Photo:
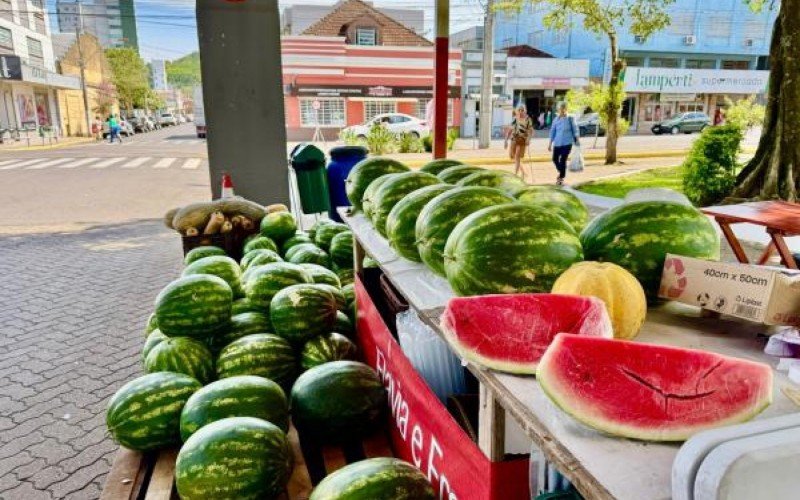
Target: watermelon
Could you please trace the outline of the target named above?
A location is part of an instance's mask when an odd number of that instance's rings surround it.
[[[337,302],[333,294],[329,291],[317,285],[309,284],[301,284],[288,287],[278,292],[274,297],[270,305],[270,316],[275,332],[279,335],[293,343],[301,345],[315,336],[331,331],[336,321]]]
[[[419,254],[423,262],[437,274],[444,276],[444,248],[450,233],[460,221],[469,215],[483,208],[513,202],[513,198],[507,194],[495,188],[480,187],[458,187],[437,196],[428,202],[422,210],[417,219],[415,230]]]
[[[457,185],[462,186],[480,186],[496,188],[506,192],[515,192],[523,188],[527,185],[522,179],[508,172],[493,170],[486,170],[473,173],[458,181]]]
[[[302,232],[297,232],[296,234],[288,239],[282,243],[281,248],[281,252],[284,256],[287,251],[296,245],[303,243],[313,243],[313,239],[308,233]]]
[[[372,222],[374,215],[376,192],[386,183],[401,174],[397,173],[392,174],[388,174],[375,179],[368,187],[364,194],[362,204],[364,215]]]
[[[339,333],[332,332],[321,335],[306,342],[301,352],[300,359],[301,367],[306,370],[325,363],[341,360],[354,360],[357,353],[357,347],[350,339]]]
[[[417,219],[424,206],[436,196],[452,189],[453,186],[445,184],[436,184],[419,189],[407,195],[396,204],[388,214],[386,222],[386,236],[392,246],[398,254],[407,259],[416,262],[421,262],[417,245],[415,230]]]
[[[408,463],[399,459],[387,457],[367,459],[350,464],[332,473],[323,479],[311,493],[309,500],[395,500],[399,499],[432,500],[438,498],[432,486],[426,477],[419,469]]]
[[[268,249],[255,249],[244,255],[240,262],[241,268],[244,271],[258,266],[276,262],[282,262],[283,258],[275,251]]]
[[[772,369],[767,365],[747,360],[723,356],[712,352],[601,338],[559,334],[542,357],[537,370],[537,380],[544,391],[557,406],[581,422],[606,434],[651,441],[683,441],[700,431],[747,421],[765,409],[772,400]]]
[[[307,231],[308,236],[313,242],[315,238],[317,229],[319,229],[321,226],[335,222],[329,219],[320,219],[313,224]]]
[[[225,256],[226,252],[222,249],[215,246],[202,246],[198,247],[195,247],[185,254],[184,261],[184,265],[189,265],[199,259],[211,256]]]
[[[217,352],[232,342],[249,335],[261,333],[272,333],[273,331],[268,313],[262,312],[244,312],[232,316],[230,325],[226,332],[217,335],[210,344],[212,349]]]
[[[379,157],[371,157],[363,160],[356,164],[350,172],[345,182],[346,194],[351,203],[356,210],[361,210],[362,206],[362,200],[364,193],[371,182],[384,174],[407,172],[409,168],[400,162],[392,159]]]
[[[449,301],[441,318],[441,328],[450,343],[462,358],[479,365],[499,371],[520,374],[534,374],[542,355],[558,333],[563,332],[592,336],[613,337],[613,330],[604,304],[597,298],[550,294],[510,294],[454,298]]]
[[[579,233],[586,225],[589,215],[589,211],[583,203],[578,197],[561,187],[537,185],[538,186],[529,186],[515,193],[516,198],[523,203],[538,206],[561,216]]]
[[[166,336],[185,336],[203,339],[226,328],[230,319],[233,294],[230,286],[221,278],[211,275],[201,274],[182,277],[168,284],[158,295],[155,301],[155,307],[159,328]]]
[[[254,304],[266,310],[275,294],[282,289],[295,284],[304,283],[311,283],[312,279],[310,275],[301,266],[290,263],[272,263],[255,268],[244,284],[246,297]]]
[[[265,310],[260,307],[256,305],[251,302],[246,298],[240,298],[242,299],[235,300],[232,304],[232,315],[234,316],[241,313],[248,312],[262,312]]]
[[[319,265],[325,267],[330,265],[330,259],[327,252],[315,245],[306,243],[294,246],[287,254],[287,260],[292,263],[297,264],[310,263]]]
[[[301,434],[325,443],[330,442],[344,442],[368,435],[383,424],[383,417],[387,408],[387,399],[386,392],[378,375],[373,369],[362,363],[354,361],[333,361],[309,369],[298,378],[291,391],[291,403],[293,422]]]
[[[346,298],[340,287],[333,286],[327,283],[314,283],[315,287],[326,291],[332,294],[336,302],[337,308],[339,311],[343,310],[347,307],[347,303]]]
[[[433,175],[437,175],[447,168],[459,165],[464,165],[464,163],[458,160],[452,159],[437,159],[428,163],[419,169],[422,172],[429,173]]]
[[[165,335],[159,330],[156,329],[148,335],[145,341],[142,351],[142,361],[144,361],[151,350],[157,345],[161,342],[165,340],[170,338]]]
[[[145,337],[149,336],[149,334],[158,328],[157,319],[155,312],[152,312],[148,318],[145,328]]]
[[[160,449],[180,442],[180,415],[184,405],[191,395],[201,388],[201,383],[187,375],[169,372],[156,372],[139,377],[127,383],[114,394],[108,403],[106,415],[107,427],[113,439],[126,448],[138,451],[147,451]]]
[[[312,263],[302,263],[301,266],[311,275],[313,283],[318,284],[327,284],[337,288],[338,289],[341,285],[338,277],[335,272],[323,266]]]
[[[396,174],[390,179],[383,183],[374,194],[372,216],[371,218],[374,226],[381,235],[386,236],[386,221],[391,210],[399,201],[407,195],[421,188],[437,184],[441,184],[441,182],[436,176],[422,172],[406,172],[408,173]]]
[[[297,230],[297,224],[294,216],[288,212],[273,212],[265,216],[262,220],[260,226],[260,232],[262,236],[266,236],[276,243],[281,243],[287,240],[295,234]],[[278,251],[277,245],[271,250]]]
[[[286,395],[279,385],[272,380],[262,377],[245,375],[227,378],[211,383],[193,394],[186,403],[180,416],[180,431],[182,440],[186,441],[190,436],[203,426],[227,417],[253,417],[262,419],[272,423],[287,433],[289,426],[289,410]]]
[[[339,278],[342,285],[343,286],[354,283],[355,276],[353,268],[345,268],[343,269],[338,269],[336,272]]]
[[[243,254],[247,254],[253,251],[253,250],[262,249],[270,250],[274,252],[278,252],[278,248],[275,242],[271,238],[262,235],[258,235],[251,239],[244,245],[243,250]]]
[[[354,239],[351,231],[344,231],[337,234],[332,238],[329,251],[332,264],[333,264],[341,268],[352,268],[354,263],[353,249],[354,245]]]
[[[647,201],[621,205],[594,219],[581,234],[586,260],[612,262],[630,271],[641,283],[649,300],[654,301],[657,297],[664,264],[667,253],[709,260],[719,260],[720,246],[719,235],[710,220],[696,208],[675,202],[659,201]]]
[[[336,321],[333,328],[333,332],[337,332],[347,336],[351,336],[355,333],[355,329],[352,322],[346,314],[340,310],[337,312]]]
[[[355,303],[355,285],[352,283],[342,286],[342,293],[344,294],[348,307]]]
[[[443,182],[450,184],[455,184],[462,179],[474,173],[484,171],[485,169],[469,165],[459,165],[450,167],[440,172],[437,176]]]
[[[202,274],[214,275],[219,277],[226,281],[232,290],[234,299],[244,296],[241,280],[241,269],[238,263],[232,258],[225,256],[209,256],[195,261],[183,270],[182,276],[186,276]]]
[[[457,295],[477,295],[499,293],[549,292],[558,276],[575,263],[584,259],[579,238],[572,227],[561,217],[534,206],[514,203],[484,209],[474,213],[460,222],[451,233],[444,251],[444,265],[448,281]]]
[[[221,351],[217,360],[217,374],[220,379],[243,375],[250,375],[261,376],[272,380],[284,387],[289,387],[297,372],[297,362],[291,346],[287,341],[277,335],[269,334],[253,334],[241,338],[229,344]]]
[[[149,351],[144,363],[146,373],[165,372],[181,373],[191,376],[202,384],[206,384],[214,380],[214,358],[208,347],[201,341],[185,337],[174,337],[160,342]]]
[[[268,499],[277,498],[286,488],[293,466],[292,451],[286,435],[279,427],[262,419],[250,417],[233,417],[216,421],[203,427],[188,438],[178,454],[175,466],[175,484],[181,500],[209,500]]]

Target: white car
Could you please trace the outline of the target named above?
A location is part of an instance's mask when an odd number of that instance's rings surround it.
[[[426,136],[430,133],[430,129],[425,121],[410,115],[399,113],[388,113],[379,115],[362,124],[348,127],[344,130],[351,131],[361,138],[366,138],[371,127],[376,123],[380,123],[387,127],[390,132],[397,134],[407,132],[419,138]]]
[[[159,117],[159,122],[161,126],[174,126],[178,124],[176,117],[171,113],[162,113]]]

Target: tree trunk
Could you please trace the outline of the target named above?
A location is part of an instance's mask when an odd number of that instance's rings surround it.
[[[609,82],[608,95],[603,111],[606,121],[606,152],[605,165],[617,163],[618,120],[620,109],[620,104],[616,96],[621,91],[620,86],[620,76],[624,67],[624,63],[619,56],[617,37],[615,33],[609,33],[611,65],[611,74]]]
[[[753,158],[738,175],[732,198],[737,199],[780,199],[797,202],[800,185],[800,15],[800,0],[782,0],[778,17],[774,26],[770,52],[770,74],[765,119],[758,148]]]

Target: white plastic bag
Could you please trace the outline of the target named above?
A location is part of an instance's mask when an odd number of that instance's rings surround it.
[[[584,169],[584,159],[582,153],[582,149],[580,145],[575,145],[572,151],[569,166],[569,171],[574,172],[582,172]]]

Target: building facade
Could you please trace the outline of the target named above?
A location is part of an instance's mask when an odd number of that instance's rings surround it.
[[[136,18],[134,0],[95,0],[91,2],[71,0],[59,0],[56,4],[58,29],[62,33],[75,33],[80,30],[93,35],[97,37],[102,47],[106,48],[123,47],[131,47],[138,50],[138,35],[136,27]]]
[[[48,15],[42,0],[0,0],[0,129],[35,129],[39,127],[59,128],[60,119],[56,96],[57,89],[75,89],[80,88],[78,79],[57,73],[50,32]]]
[[[669,9],[672,24],[646,41],[624,30],[619,35],[620,52],[627,64],[625,79],[627,98],[623,107],[623,116],[631,122],[633,130],[646,131],[653,123],[683,112],[698,111],[713,115],[717,109],[724,108],[728,99],[734,101],[745,96],[765,93],[768,74],[766,70],[772,28],[778,12],[768,9],[754,14],[742,0],[718,0],[714,2],[699,2],[695,0],[677,0]],[[573,18],[572,29],[561,31],[550,30],[541,22],[550,7],[528,5],[520,15],[498,14],[495,43],[501,46],[506,44],[529,43],[559,58],[590,60],[590,76],[596,81],[607,81],[610,71],[610,59],[607,40],[582,29],[580,18]]]
[[[167,90],[170,88],[167,80],[166,61],[158,59],[153,59],[150,63],[151,82],[153,90],[160,91]]]
[[[339,5],[322,5],[305,4],[291,6],[284,8],[281,15],[281,31],[283,35],[300,35],[311,26],[332,12]],[[420,35],[424,35],[424,10],[418,9],[388,8],[380,7],[375,10],[411,29],[411,30]],[[364,2],[372,7],[372,2]]]

